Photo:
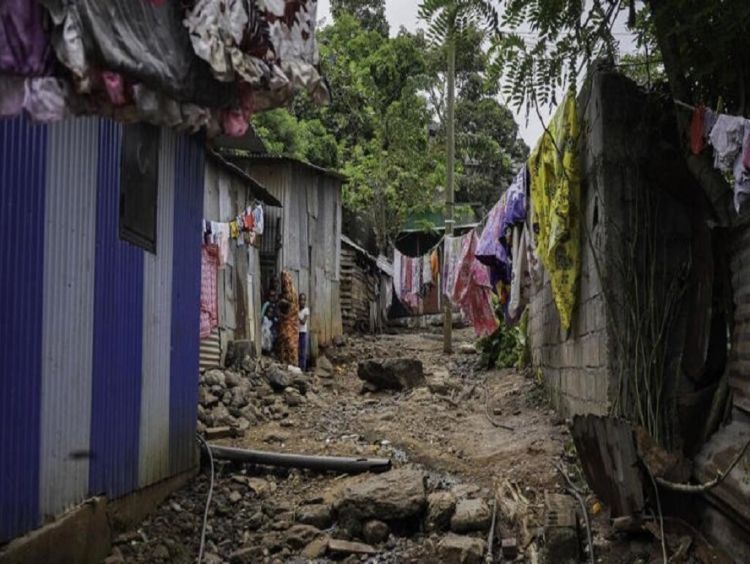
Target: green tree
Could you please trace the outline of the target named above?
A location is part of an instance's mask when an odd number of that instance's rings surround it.
[[[347,13],[355,17],[361,25],[363,29],[377,32],[386,37],[389,35],[389,26],[385,12],[385,0],[332,0],[331,5],[331,10],[333,15],[336,19],[340,18],[343,13]]]

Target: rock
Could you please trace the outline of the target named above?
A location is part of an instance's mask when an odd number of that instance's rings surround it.
[[[203,379],[204,384],[211,387],[216,386],[225,387],[225,375],[221,370],[213,369],[208,371],[204,374]]]
[[[486,549],[486,542],[481,539],[451,534],[449,534],[438,543],[437,548],[441,563],[446,564],[479,564],[483,561],[483,557]]]
[[[370,519],[380,519],[386,521],[403,519],[420,515],[426,504],[426,497],[424,485],[425,476],[423,472],[408,468],[401,468],[383,474],[357,479],[344,487],[334,505],[334,509],[343,522],[363,522]]]
[[[291,386],[293,381],[293,375],[286,371],[278,367],[271,367],[265,374],[266,380],[271,387],[276,392],[282,392],[287,388]]]
[[[482,499],[465,499],[458,502],[456,506],[455,512],[452,517],[450,523],[452,531],[458,533],[464,533],[476,531],[486,531],[490,525],[491,517],[491,512],[486,502]]]
[[[243,433],[248,430],[251,426],[251,423],[244,417],[240,416],[237,420],[237,427],[239,431]]]
[[[265,516],[261,509],[259,509],[250,516],[246,522],[246,525],[249,530],[257,530],[261,528],[264,524],[266,520]]]
[[[285,443],[288,439],[288,435],[275,431],[271,430],[271,431],[266,432],[262,440],[267,443]]]
[[[388,389],[401,390],[415,387],[425,384],[425,379],[422,362],[416,359],[402,358],[395,358],[382,361],[372,360],[363,361],[358,364],[358,377],[362,380],[370,383],[380,389]]]
[[[232,391],[232,396],[230,405],[236,408],[241,409],[248,405],[249,402],[246,395],[248,391],[244,388],[240,387],[235,387]]]
[[[359,554],[370,555],[378,553],[372,546],[363,543],[346,541],[337,539],[330,539],[328,543],[328,549],[331,553],[340,554]]]
[[[226,406],[219,404],[211,410],[211,414],[212,426],[232,426],[233,423],[235,423],[234,419],[229,412]]]
[[[225,381],[226,386],[230,388],[234,388],[238,386],[242,383],[242,379],[240,375],[232,371],[228,371],[224,373]]]
[[[297,521],[303,524],[315,526],[320,529],[326,529],[331,526],[333,521],[330,506],[323,504],[315,504],[313,505],[306,505],[298,509],[298,514]]]
[[[305,374],[295,376],[292,383],[292,387],[296,388],[299,392],[303,395],[307,394],[309,387],[309,379]]]
[[[231,438],[234,434],[231,427],[227,426],[223,426],[219,427],[210,427],[205,429],[205,439],[211,441],[226,438]]]
[[[333,364],[330,361],[326,356],[321,356],[317,358],[316,369],[316,374],[320,377],[325,378],[329,378],[333,376],[334,370]]]
[[[235,491],[231,491],[229,495],[229,500],[230,502],[235,504],[242,500],[243,497],[239,492]]]
[[[460,354],[469,355],[473,355],[477,354],[477,350],[475,346],[475,345],[469,343],[465,343],[460,345],[458,350]]]
[[[310,525],[298,524],[291,527],[286,533],[286,544],[293,550],[301,550],[318,537],[322,533],[319,529]]]
[[[170,556],[169,551],[165,545],[159,543],[154,549],[152,553],[152,558],[159,560],[169,560]]]
[[[241,549],[230,553],[228,557],[230,564],[252,564],[263,559],[263,552],[262,547],[256,547],[250,547]]]
[[[456,497],[449,491],[440,491],[432,493],[428,496],[427,501],[428,507],[426,521],[426,529],[429,531],[439,531],[446,530],[450,527],[451,519],[456,507]]]
[[[292,387],[289,387],[284,390],[284,401],[288,406],[292,407],[296,407],[303,404],[305,400],[298,390]]]
[[[386,541],[390,535],[390,530],[387,524],[378,520],[370,520],[363,525],[363,539],[369,544],[376,545]]]
[[[302,551],[300,555],[304,558],[311,560],[323,557],[327,551],[330,537],[323,535],[310,542]]]
[[[202,406],[207,407],[211,407],[215,405],[219,402],[219,399],[204,387],[202,385],[199,390],[199,402]]]

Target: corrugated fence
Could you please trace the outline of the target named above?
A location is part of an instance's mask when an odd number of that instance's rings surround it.
[[[204,153],[201,140],[162,130],[157,211],[157,250],[155,255],[119,239],[119,219],[121,126],[100,118],[81,118],[53,125],[31,124],[25,117],[0,121],[0,436],[0,543],[36,527],[91,495],[117,497],[190,468],[195,462],[194,438],[198,387],[200,256]]]

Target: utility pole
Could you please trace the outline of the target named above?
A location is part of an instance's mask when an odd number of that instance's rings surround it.
[[[454,34],[451,30],[447,39],[448,54],[447,89],[446,131],[447,145],[447,179],[444,226],[446,239],[454,235],[454,188],[455,132],[454,110],[455,100],[455,52],[456,46]],[[448,354],[452,353],[452,298],[444,296],[444,352]]]

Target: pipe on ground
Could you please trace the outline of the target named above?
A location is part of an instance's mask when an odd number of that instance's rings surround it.
[[[208,444],[214,459],[218,459],[251,464],[304,469],[319,471],[329,471],[352,474],[369,472],[378,473],[387,471],[391,469],[391,460],[382,458],[364,458],[321,456],[279,453],[219,446]]]

